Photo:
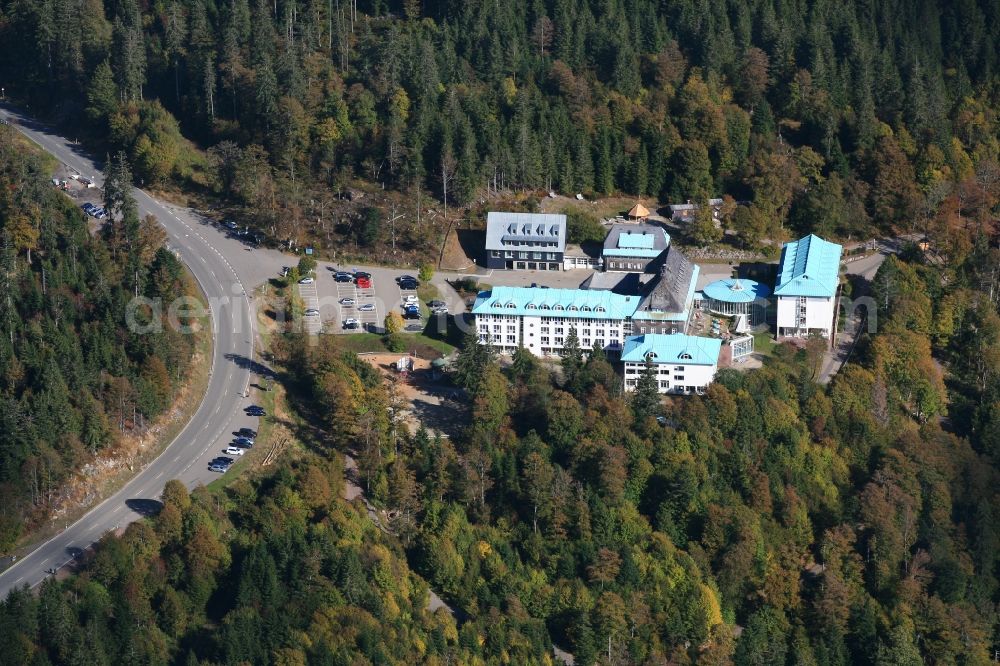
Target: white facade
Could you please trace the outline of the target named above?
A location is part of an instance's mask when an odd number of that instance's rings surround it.
[[[830,339],[833,331],[835,297],[781,296],[777,297],[777,333],[779,337],[805,337],[814,331]]]
[[[658,389],[660,393],[689,394],[701,394],[714,379],[717,369],[717,364],[711,365],[694,365],[677,362],[658,362],[654,364],[657,374]],[[625,362],[624,367],[624,387],[626,391],[634,391],[637,383],[645,368],[645,363]]]
[[[476,327],[480,342],[489,343],[500,353],[511,354],[521,345],[533,354],[541,357],[561,353],[571,328],[575,328],[581,349],[585,351],[592,348],[595,344],[608,351],[620,350],[625,337],[631,334],[631,323],[622,319],[575,318],[575,316],[542,316],[494,314],[479,314],[475,316]]]

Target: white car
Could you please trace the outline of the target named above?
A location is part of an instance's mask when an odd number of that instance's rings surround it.
[[[346,329],[356,329],[360,327],[360,321],[355,318],[346,318],[343,322],[343,327]]]
[[[320,315],[320,311],[318,309],[314,308],[307,308],[304,312],[305,317],[306,316],[318,316]]]
[[[344,306],[353,306],[356,304],[356,300],[350,297],[340,298],[339,303]]]
[[[231,446],[223,451],[228,455],[236,455],[240,456],[245,453],[245,449],[237,447]]]
[[[373,303],[368,303],[361,305],[358,309],[359,312],[370,312],[376,310],[376,305]]]
[[[306,285],[312,284],[315,282],[314,278],[310,277],[305,277],[299,280],[299,284]]]
[[[419,300],[417,296],[413,294],[409,294],[405,296],[403,303],[408,304],[416,304]]]

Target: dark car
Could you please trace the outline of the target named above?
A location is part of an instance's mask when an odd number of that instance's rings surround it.
[[[237,431],[237,435],[243,437],[252,437],[250,438],[256,437],[257,433],[254,429],[243,427]]]
[[[262,416],[265,414],[265,410],[258,406],[248,406],[245,410],[248,415],[255,416]]]
[[[361,271],[357,271],[353,274],[355,278],[365,278],[370,280],[371,278],[371,274],[367,272]]]
[[[337,272],[334,277],[335,281],[340,283],[344,283],[353,282],[353,276],[349,273],[341,272]]]
[[[419,306],[412,305],[414,306],[407,306],[404,310],[404,318],[409,319],[419,319],[421,315]]]
[[[417,278],[408,274],[404,274],[396,278],[396,282],[398,283],[406,281],[407,282],[417,282]]]
[[[399,281],[399,287],[404,290],[414,290],[419,287],[419,283],[415,281]]]
[[[254,440],[251,438],[241,436],[234,439],[234,444],[241,448],[252,448],[254,444]]]

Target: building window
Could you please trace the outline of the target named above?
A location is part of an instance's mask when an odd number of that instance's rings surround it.
[[[684,381],[684,379],[685,379],[683,375],[675,375],[674,379],[678,382]]]
[[[499,258],[501,255],[500,251],[496,250],[495,250],[490,254],[495,258]]]
[[[517,340],[516,336],[514,335],[508,335],[507,338],[507,343],[510,344],[516,344]]]
[[[540,339],[540,344],[544,345],[548,345],[549,343],[549,337],[547,336],[541,336]]]
[[[516,333],[517,331],[517,327],[515,326],[508,326],[507,329],[507,333]]]
[[[563,338],[561,337],[556,337],[555,340],[555,345],[562,346],[563,344]]]

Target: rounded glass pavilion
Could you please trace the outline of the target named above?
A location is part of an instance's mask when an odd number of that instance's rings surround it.
[[[766,300],[771,293],[770,288],[753,280],[734,278],[713,281],[702,290],[708,311],[726,316],[747,315],[750,325],[755,326],[763,322],[766,304]]]

